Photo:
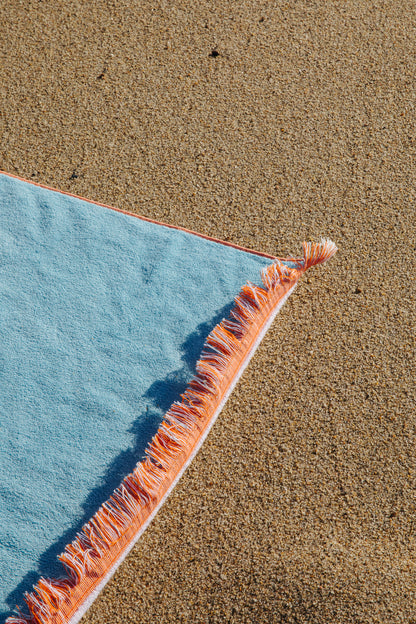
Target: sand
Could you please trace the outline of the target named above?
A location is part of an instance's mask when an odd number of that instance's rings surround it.
[[[1,0],[0,7],[0,169],[95,200],[275,255],[298,254],[301,241],[330,236],[340,248],[334,260],[308,274],[275,321],[199,454],[147,532],[81,622],[85,624],[142,623],[288,623],[351,624],[416,622],[415,465],[415,189],[416,9],[413,1],[234,1],[82,2]]]

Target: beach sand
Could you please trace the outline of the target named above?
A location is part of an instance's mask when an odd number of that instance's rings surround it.
[[[0,7],[0,169],[66,191],[254,249],[282,256],[301,254],[301,241],[330,237],[340,249],[328,264],[310,271],[279,314],[198,455],[159,514],[82,621],[86,624],[143,623],[315,623],[319,624],[416,623],[415,394],[415,192],[416,10],[413,1],[213,1],[30,1],[2,0]]]

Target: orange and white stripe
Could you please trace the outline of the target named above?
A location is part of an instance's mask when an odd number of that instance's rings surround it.
[[[263,287],[249,283],[243,287],[228,318],[215,327],[207,338],[193,378],[179,401],[172,405],[146,451],[146,456],[124,480],[59,557],[65,569],[65,577],[54,580],[41,578],[30,593],[26,593],[24,598],[29,610],[28,616],[22,613],[8,618],[7,624],[76,624],[134,545],[159,509],[199,449],[254,352],[280,308],[294,289],[300,277],[309,267],[324,262],[337,252],[336,245],[327,239],[319,243],[303,243],[304,258],[277,259],[262,271]]]

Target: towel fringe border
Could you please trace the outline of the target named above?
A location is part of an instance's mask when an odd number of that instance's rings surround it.
[[[261,272],[263,287],[248,282],[241,290],[228,317],[216,326],[207,337],[193,377],[179,402],[173,403],[145,452],[146,458],[139,462],[68,545],[58,559],[62,562],[66,575],[58,579],[40,578],[31,592],[25,592],[24,599],[30,612],[26,615],[17,606],[17,613],[6,620],[6,624],[67,624],[123,553],[163,499],[207,428],[224,398],[270,316],[308,268],[331,258],[337,251],[336,245],[327,239],[318,243],[303,243],[303,258],[277,259]]]

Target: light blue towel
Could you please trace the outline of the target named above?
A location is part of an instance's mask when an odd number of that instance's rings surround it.
[[[211,329],[227,314],[235,296],[247,279],[259,284],[261,268],[271,263],[269,259],[174,229],[164,227],[0,174],[0,610],[3,621],[41,575],[56,576],[63,571],[56,557],[142,456],[145,448],[171,403],[178,399],[192,375],[204,341]]]

